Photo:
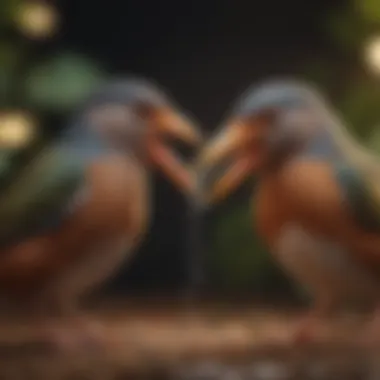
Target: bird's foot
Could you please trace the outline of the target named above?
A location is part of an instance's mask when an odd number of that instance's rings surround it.
[[[106,336],[107,336],[104,325],[101,321],[84,316],[80,316],[73,319],[71,324],[73,331],[77,333],[80,340],[85,347],[90,348],[99,348],[103,347],[106,342]]]
[[[73,352],[95,350],[101,350],[105,345],[105,333],[102,325],[100,322],[83,318],[77,318],[67,322],[67,323],[55,321],[49,323],[45,322],[42,328],[42,340],[50,346],[51,346],[58,351],[68,353]]]
[[[312,322],[308,320],[304,320],[306,321],[301,321],[301,323],[297,326],[295,331],[292,335],[291,340],[293,344],[298,345],[303,345],[312,343],[315,339],[315,335],[314,326]]]
[[[321,318],[313,314],[309,314],[302,319],[297,325],[295,330],[292,335],[291,340],[294,345],[307,345],[319,342],[324,336],[323,326]]]
[[[366,348],[373,348],[380,349],[380,306],[375,312],[372,318],[360,338],[360,343]]]
[[[42,341],[54,350],[60,352],[64,352],[66,353],[76,351],[78,348],[78,340],[76,335],[65,326],[60,325],[57,323],[55,324],[51,323],[44,326],[42,330]]]

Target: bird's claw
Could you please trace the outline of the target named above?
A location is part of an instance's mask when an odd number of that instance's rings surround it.
[[[376,348],[376,349],[380,348],[380,310],[377,310],[373,318],[370,322],[366,329],[364,331],[359,340],[359,343],[363,345],[366,348]]]
[[[308,345],[314,343],[321,340],[321,322],[316,316],[312,315],[307,315],[304,319],[299,322],[295,330],[292,335],[291,340],[294,345]]]
[[[311,343],[316,340],[315,339],[315,333],[310,326],[305,326],[301,325],[303,326],[298,327],[296,331],[294,333],[291,339],[292,339],[292,343],[296,345],[306,345]]]
[[[70,353],[81,351],[98,350],[103,350],[105,343],[105,336],[102,324],[100,322],[80,319],[69,325],[61,324],[57,324],[45,325],[43,329],[42,340],[55,350],[59,352]]]

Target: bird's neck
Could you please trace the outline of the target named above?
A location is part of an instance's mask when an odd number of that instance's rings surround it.
[[[335,159],[339,159],[342,155],[341,147],[333,136],[323,129],[306,144],[297,152],[296,156],[303,158],[307,158],[328,159],[326,160]]]
[[[273,161],[261,171],[260,176],[267,176],[279,171],[285,165],[290,161],[302,159],[311,159],[324,160],[332,162],[343,162],[352,165],[366,166],[370,163],[379,165],[378,157],[370,152],[363,146],[356,141],[355,139],[340,122],[329,118],[321,122],[321,127],[315,136],[301,148],[292,150]]]
[[[333,116],[326,121],[324,130],[322,131],[326,141],[329,140],[334,152],[334,158],[339,158],[347,163],[361,166],[375,163],[377,166],[379,163],[377,155],[373,153],[358,142],[339,119],[338,117]]]
[[[378,158],[363,146],[352,136],[339,118],[328,111],[326,110],[320,112],[321,118],[321,126],[316,136],[305,146],[303,150],[299,152],[300,156],[311,158],[318,158],[322,159],[343,161],[347,163],[367,163],[376,160]]]

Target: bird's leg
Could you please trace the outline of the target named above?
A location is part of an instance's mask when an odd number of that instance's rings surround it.
[[[293,340],[295,344],[302,344],[309,343],[316,340],[319,336],[320,330],[327,318],[330,316],[333,309],[334,304],[334,300],[329,297],[319,297],[316,301],[312,308],[303,318],[299,323],[293,336]]]
[[[33,325],[37,330],[39,338],[44,342],[58,349],[67,351],[78,346],[78,335],[74,330],[70,323],[70,319],[76,316],[76,303],[69,297],[64,297],[63,295],[57,296],[57,294],[51,287],[43,291],[30,300],[28,309],[32,312]]]
[[[362,342],[366,346],[379,346],[380,348],[380,303],[378,300],[378,302],[370,320],[369,324],[362,337]]]
[[[59,334],[58,338],[66,342],[70,341],[72,346],[84,346],[87,348],[97,346],[95,347],[101,346],[104,340],[104,333],[102,324],[100,322],[81,311],[78,305],[78,296],[74,294],[64,292],[55,298],[56,314],[65,321],[64,325],[66,326],[63,332],[65,335]]]
[[[106,339],[106,335],[103,324],[95,318],[91,317],[87,314],[81,313],[77,303],[80,298],[93,289],[101,284],[112,275],[124,260],[126,254],[130,248],[130,238],[121,237],[116,239],[112,238],[98,245],[84,262],[80,262],[63,276],[55,285],[55,301],[58,307],[58,313],[68,319],[70,327],[82,344],[96,346],[102,346]]]
[[[33,313],[34,325],[43,341],[56,347],[61,348],[65,348],[69,345],[70,341],[67,327],[63,322],[62,318],[57,313],[55,299],[49,292],[43,292],[33,299],[31,307]]]
[[[48,312],[47,308],[35,309],[39,312],[36,314],[38,330],[44,341],[61,351],[73,351],[80,348],[84,348],[99,347],[103,339],[101,327],[96,321],[92,320],[87,316],[80,313],[77,304],[76,299],[63,294],[58,297],[55,295],[48,298],[44,298],[44,305],[50,305],[52,310]]]
[[[57,342],[59,346],[65,346],[70,345],[75,347],[82,346],[87,346],[98,347],[103,346],[106,339],[106,335],[102,323],[80,311],[78,303],[79,299],[96,286],[104,282],[118,267],[125,257],[125,253],[129,247],[129,239],[124,238],[118,239],[111,239],[102,244],[98,243],[96,248],[91,247],[91,254],[86,256],[85,260],[77,262],[70,269],[54,280],[47,290],[48,298],[55,309],[55,316],[62,321],[52,326],[47,332],[53,341]]]

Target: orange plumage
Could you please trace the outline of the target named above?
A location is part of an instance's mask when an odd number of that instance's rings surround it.
[[[343,196],[342,191],[335,178],[331,165],[324,161],[317,161],[295,160],[261,180],[258,186],[258,191],[255,197],[257,225],[259,231],[270,244],[275,241],[282,226],[288,222],[296,222],[315,233],[329,239],[333,239],[354,252],[361,252],[357,259],[371,265],[380,265],[380,234],[372,233],[362,228],[352,216],[342,200]]]

